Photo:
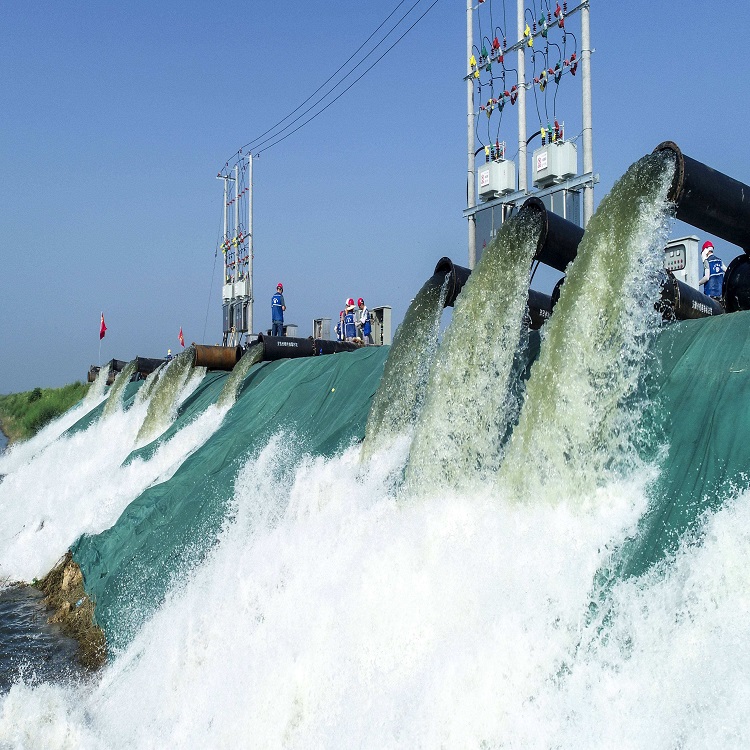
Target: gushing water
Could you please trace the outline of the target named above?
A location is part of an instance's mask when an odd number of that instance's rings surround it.
[[[374,397],[368,418],[362,453],[364,458],[369,457],[378,447],[391,441],[404,432],[412,428],[424,400],[428,374],[438,346],[440,319],[444,309],[449,277],[441,278],[436,274],[425,283],[409,307],[403,321],[396,331],[380,385]]]
[[[146,416],[136,438],[136,443],[140,445],[148,442],[166,429],[174,418],[177,405],[184,394],[184,390],[193,375],[198,382],[205,373],[205,368],[194,368],[194,359],[195,349],[191,346],[170,362],[155,383],[148,404]]]
[[[537,212],[527,215],[520,214],[506,222],[467,281],[456,302],[453,320],[445,335],[430,375],[425,404],[417,425],[406,477],[411,493],[432,492],[441,487],[455,488],[487,480],[498,470],[501,454],[501,440],[515,411],[510,380],[514,361],[522,339],[523,320],[528,292],[530,267],[542,227],[542,218]]]
[[[33,457],[38,454],[60,437],[64,432],[89,411],[97,406],[106,396],[106,384],[109,373],[109,365],[100,369],[96,379],[85,396],[80,403],[47,424],[36,434],[27,440],[13,445],[0,455],[0,475],[8,474],[27,463]]]
[[[262,360],[264,349],[262,343],[257,343],[249,348],[243,355],[229,374],[220,394],[217,402],[220,407],[225,406],[231,406],[236,400],[245,377],[250,369],[253,366]]]
[[[183,461],[217,429],[229,407],[212,406],[158,448],[148,462],[137,459],[124,466],[123,461],[138,444],[137,437],[149,410],[154,414],[153,401],[136,401],[128,411],[116,410],[82,431],[61,437],[41,453],[6,477],[0,485],[0,577],[15,581],[27,581],[42,577],[83,533],[98,533],[111,526],[130,502],[151,484],[168,480]],[[198,372],[176,395],[177,402],[187,397],[201,379]],[[168,425],[171,417],[162,415],[162,424]],[[176,405],[171,402],[167,406],[172,414]]]
[[[513,431],[499,481],[513,486],[520,497],[555,497],[560,486],[573,493],[585,493],[638,462],[635,446],[643,405],[634,401],[648,358],[649,345],[660,319],[653,306],[658,296],[669,207],[665,198],[674,173],[674,160],[662,153],[648,156],[631,166],[600,204],[579,245],[577,256],[569,267],[561,295],[545,331],[539,359],[533,364],[519,421]]]
[[[110,390],[109,397],[105,405],[102,416],[106,418],[122,407],[122,399],[127,385],[130,381],[136,370],[137,364],[137,360],[132,360],[118,373]]]
[[[442,492],[407,504],[397,502],[387,480],[406,459],[407,440],[373,458],[369,475],[359,476],[356,448],[333,460],[310,459],[299,465],[292,482],[279,484],[275,476],[282,436],[246,464],[236,481],[234,511],[210,557],[172,594],[129,646],[89,685],[27,687],[19,683],[0,702],[0,744],[12,747],[100,748],[367,747],[521,748],[684,747],[742,747],[750,738],[750,722],[741,707],[748,683],[750,620],[740,603],[747,600],[748,586],[742,562],[750,553],[749,497],[715,515],[705,548],[684,547],[673,569],[615,586],[615,606],[608,632],[580,649],[592,578],[644,509],[645,475],[599,489],[585,504],[564,498],[555,506],[518,504],[502,490],[446,497]]]

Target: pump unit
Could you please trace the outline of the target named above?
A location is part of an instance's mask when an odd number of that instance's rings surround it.
[[[533,154],[534,172],[534,178],[533,183],[535,187],[544,188],[563,181],[576,175],[578,171],[577,164],[577,150],[574,143],[565,141],[558,141],[540,147],[534,150]]]
[[[382,306],[371,309],[372,333],[373,341],[375,345],[391,345],[391,306]]]
[[[664,268],[672,273],[676,279],[699,291],[699,279],[703,277],[700,255],[699,238],[693,235],[675,239],[670,241],[664,249]]]
[[[510,160],[488,161],[478,168],[479,189],[478,193],[481,200],[486,201],[514,192],[516,188],[515,163]]]
[[[318,339],[329,340],[331,337],[331,318],[319,318],[313,320],[313,338]]]

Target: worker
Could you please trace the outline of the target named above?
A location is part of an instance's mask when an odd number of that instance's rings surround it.
[[[712,298],[720,301],[722,296],[723,281],[726,268],[720,258],[714,254],[714,249],[713,245],[709,240],[703,244],[701,256],[703,261],[704,275],[698,282],[704,286],[703,293]]]
[[[336,337],[338,341],[344,341],[344,320],[345,312],[340,310],[339,321],[335,327]]]
[[[365,304],[364,299],[360,297],[357,302],[359,310],[359,316],[357,328],[359,338],[366,344],[372,344],[370,313]]]
[[[171,350],[169,348],[166,356],[166,360],[168,361],[172,360],[173,356]]]
[[[357,334],[355,318],[355,308],[353,298],[347,298],[345,305],[345,314],[343,319],[344,337],[345,341],[353,342],[357,338]]]
[[[283,326],[285,306],[285,302],[283,294],[283,285],[280,281],[277,285],[276,293],[272,297],[272,326],[271,335],[281,337],[284,335]]]

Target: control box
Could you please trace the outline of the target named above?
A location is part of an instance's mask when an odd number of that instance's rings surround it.
[[[383,306],[381,307],[374,307],[371,311],[372,331],[373,343],[376,345],[391,345],[391,306]]]
[[[313,339],[320,339],[329,340],[331,337],[331,318],[318,318],[313,320]]]
[[[487,161],[478,168],[479,189],[478,194],[481,200],[488,201],[503,195],[515,192],[516,184],[515,163],[510,160]]]
[[[664,269],[671,272],[675,278],[695,289],[701,291],[698,283],[703,274],[702,262],[700,256],[700,243],[698,237],[693,235],[670,240],[664,250]]]
[[[534,186],[541,188],[547,187],[573,177],[578,174],[577,161],[577,148],[573,142],[565,141],[558,141],[536,148],[533,153]]]

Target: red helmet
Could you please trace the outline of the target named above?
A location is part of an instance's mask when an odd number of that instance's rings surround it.
[[[713,244],[709,241],[705,241],[702,247],[703,252],[704,251],[710,248],[712,251],[714,248]]]
[[[279,290],[280,289],[283,293],[283,285],[280,281],[277,285],[277,290]]]
[[[354,302],[353,298],[348,298],[345,303],[345,306],[348,307],[352,307],[354,306]]]
[[[360,297],[359,299],[358,297],[357,304],[359,306],[364,304],[364,299]]]

